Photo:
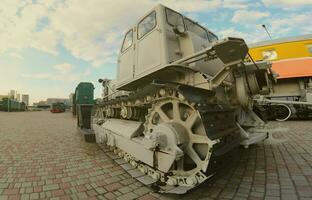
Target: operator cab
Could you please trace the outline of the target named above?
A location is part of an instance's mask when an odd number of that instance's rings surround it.
[[[117,89],[126,90],[132,90],[138,86],[133,83],[136,80],[143,78],[170,65],[173,62],[187,56],[212,46],[213,43],[218,40],[217,36],[199,24],[175,11],[159,4],[138,21],[136,25],[126,32],[123,41],[118,59],[117,85]],[[195,65],[200,62],[192,64]]]

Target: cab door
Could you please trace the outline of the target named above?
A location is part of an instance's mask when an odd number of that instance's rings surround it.
[[[124,38],[122,46],[118,59],[118,69],[117,76],[118,84],[122,84],[129,81],[133,79],[134,75],[134,66],[135,62],[134,55],[134,49],[133,33],[133,29],[130,29],[126,34]]]
[[[152,11],[139,22],[137,28],[137,33],[136,35],[137,39],[136,43],[138,44],[136,49],[137,53],[137,63],[135,67],[135,77],[149,72],[154,68],[161,64],[161,34],[159,28],[157,28],[156,11]]]

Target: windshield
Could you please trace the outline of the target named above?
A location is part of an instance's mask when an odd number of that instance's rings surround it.
[[[208,37],[211,42],[218,41],[218,37],[214,34],[213,33],[208,31]]]
[[[208,35],[205,29],[196,23],[186,18],[185,18],[184,22],[185,22],[186,27],[188,31],[192,32],[203,39],[208,41],[209,39],[208,40]]]

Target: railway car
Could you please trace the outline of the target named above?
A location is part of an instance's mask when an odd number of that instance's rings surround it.
[[[261,42],[249,45],[249,53],[255,61],[268,60],[272,62],[272,70],[277,74],[276,81],[272,86],[272,89],[269,95],[266,95],[266,98],[281,101],[289,101],[294,102],[290,104],[286,102],[263,107],[268,118],[275,119],[279,121],[284,121],[291,117],[308,118],[312,113],[312,107],[308,105],[304,105],[298,102],[312,103],[312,34],[299,36]]]
[[[298,36],[266,41],[250,44],[248,45],[249,49],[249,53],[255,61],[264,60],[276,61],[294,58],[311,57],[312,55],[312,34],[308,34],[306,35]]]
[[[60,113],[65,112],[66,108],[65,109],[65,104],[61,102],[55,102],[57,103],[53,103],[51,106],[50,112],[53,113]]]

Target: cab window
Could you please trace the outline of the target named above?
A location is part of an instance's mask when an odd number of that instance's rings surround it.
[[[144,18],[138,25],[138,39],[140,39],[141,38],[152,30],[153,30],[156,25],[156,13],[154,10],[153,12]]]
[[[205,29],[196,23],[186,18],[185,19],[184,21],[187,29],[187,30],[195,34],[203,39],[208,41],[208,35]]]
[[[175,27],[183,27],[184,30],[185,25],[184,27],[184,23],[183,16],[181,14],[174,11],[168,8],[165,9],[167,22],[170,26]]]
[[[121,51],[123,52],[124,51],[130,47],[132,45],[133,41],[133,33],[132,29],[129,31],[128,31],[124,39]]]

